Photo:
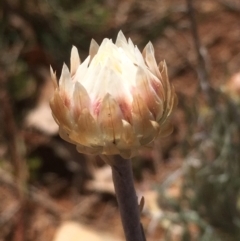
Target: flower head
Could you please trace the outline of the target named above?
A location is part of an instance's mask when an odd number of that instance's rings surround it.
[[[115,44],[109,39],[104,39],[100,47],[93,39],[91,43],[89,56],[81,63],[76,46],[72,48],[70,65],[71,63],[71,67],[70,71],[64,63],[62,73],[58,85],[55,73],[51,70],[51,76],[53,80],[55,88],[55,92],[50,104],[54,118],[59,126],[59,133],[62,138],[76,145],[79,152],[89,154],[99,154],[110,155],[119,154],[126,158],[136,155],[141,148],[150,147],[156,137],[165,135],[169,133],[171,129],[167,120],[173,108],[175,100],[175,93],[172,86],[169,82],[168,77],[166,63],[162,61],[158,67],[154,55],[154,50],[152,44],[148,43],[142,53],[139,50],[132,42],[131,39],[127,40],[120,30]]]

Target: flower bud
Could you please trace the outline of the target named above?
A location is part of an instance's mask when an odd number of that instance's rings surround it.
[[[87,154],[96,154],[111,155],[120,154],[123,158],[128,158],[137,154],[140,149],[147,147],[151,147],[155,138],[159,136],[165,136],[171,132],[171,127],[167,121],[176,101],[176,96],[172,86],[169,82],[166,63],[162,61],[158,66],[155,59],[153,45],[149,42],[141,54],[140,50],[132,43],[131,38],[127,40],[120,30],[115,44],[109,39],[104,39],[100,47],[93,39],[90,46],[89,56],[81,63],[77,48],[73,47],[71,53],[71,70],[64,64],[62,69],[62,73],[58,85],[56,75],[51,68],[51,75],[55,88],[54,95],[50,103],[53,116],[59,127],[60,136],[65,140],[70,142],[76,145],[79,152]]]

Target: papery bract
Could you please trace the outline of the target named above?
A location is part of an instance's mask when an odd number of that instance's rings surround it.
[[[151,147],[155,138],[159,136],[165,136],[171,132],[171,127],[167,121],[176,101],[176,97],[172,86],[169,82],[168,77],[166,63],[162,61],[158,66],[155,59],[153,46],[149,41],[142,53],[133,44],[131,39],[127,40],[120,30],[115,44],[109,39],[104,39],[100,47],[93,39],[90,46],[90,54],[82,64],[80,60],[77,48],[73,46],[71,54],[71,70],[64,64],[62,69],[62,73],[58,85],[56,76],[51,68],[51,75],[55,88],[55,92],[50,104],[54,118],[59,126],[59,133],[62,138],[76,145],[79,152],[89,154],[100,154],[109,155],[120,154],[123,158],[128,158],[137,154],[140,149],[147,147]]]

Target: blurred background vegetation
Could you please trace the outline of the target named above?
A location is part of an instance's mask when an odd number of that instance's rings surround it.
[[[172,117],[174,133],[168,138],[157,140],[154,150],[133,159],[134,172],[138,197],[145,196],[145,205],[142,215],[143,224],[148,241],[234,241],[240,240],[240,24],[240,5],[238,0],[193,1],[173,0],[43,0],[1,0],[0,5],[0,176],[0,240],[27,241],[60,240],[60,230],[66,223],[77,224],[80,235],[77,240],[123,240],[123,236],[111,179],[111,170],[97,157],[85,156],[76,152],[75,147],[58,138],[57,127],[52,118],[48,103],[54,90],[49,75],[49,65],[53,67],[59,76],[63,62],[69,63],[70,52],[72,45],[77,46],[82,60],[88,55],[89,45],[92,37],[100,44],[104,37],[115,39],[119,29],[142,49],[149,40],[153,42],[157,61],[165,59],[168,65],[169,75],[178,95],[179,103]],[[73,240],[71,230],[67,240]]]

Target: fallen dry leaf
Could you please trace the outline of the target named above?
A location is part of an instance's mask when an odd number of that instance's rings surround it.
[[[96,230],[91,229],[83,225],[76,222],[70,221],[66,221],[57,230],[54,238],[53,241],[121,241],[115,237],[114,237],[109,234],[102,233]]]
[[[49,101],[52,96],[53,96],[54,88],[52,82],[50,78],[49,73],[46,69],[42,69],[42,74],[45,78],[45,82],[42,87],[36,107],[27,114],[25,121],[26,126],[29,127],[34,128],[41,131],[46,134],[51,135],[53,135],[58,133],[58,126],[54,120],[52,116],[51,110],[49,106]]]
[[[114,195],[115,193],[112,179],[112,175],[111,168],[109,165],[105,165],[104,167],[93,170],[93,180],[87,182],[86,185],[86,189],[93,191],[102,192],[108,193]]]

